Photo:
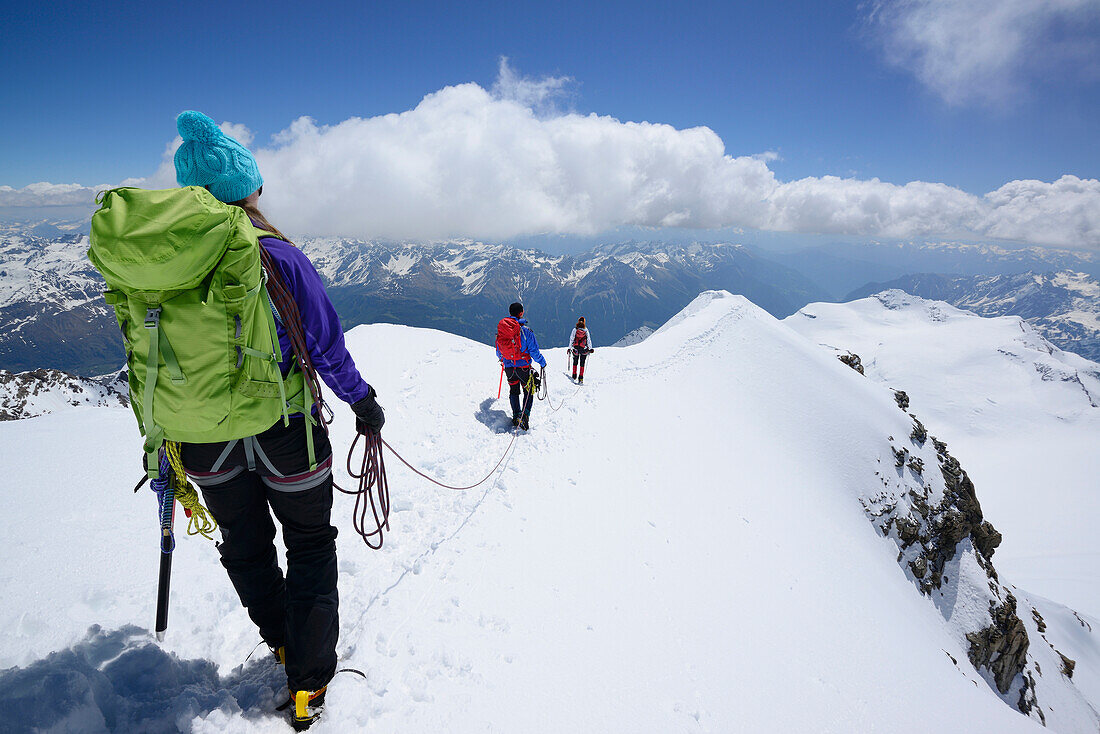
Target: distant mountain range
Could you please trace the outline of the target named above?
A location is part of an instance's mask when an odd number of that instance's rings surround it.
[[[467,241],[438,244],[406,244],[309,237],[299,242],[319,270],[347,330],[362,323],[387,322],[442,329],[487,343],[511,302],[521,299],[542,346],[563,345],[579,315],[588,318],[597,346],[611,344],[639,327],[657,327],[704,290],[717,288],[741,293],[777,316],[786,316],[807,302],[824,296],[807,278],[735,244],[682,245],[634,243],[605,247],[577,256],[556,256],[537,251]],[[124,361],[116,326],[100,296],[102,280],[86,259],[87,236],[72,234],[49,238],[23,233],[0,236],[0,368],[18,371],[48,366],[88,376],[116,370]]]
[[[1091,253],[954,244],[838,245],[787,255],[763,252],[735,244],[679,244],[636,242],[602,246],[578,255],[551,255],[537,250],[467,241],[427,244],[305,237],[297,242],[317,266],[347,330],[362,323],[386,322],[437,328],[487,343],[510,302],[521,299],[542,346],[563,345],[578,315],[587,317],[597,347],[612,345],[636,330],[657,328],[704,290],[719,289],[742,294],[777,317],[785,317],[809,302],[851,298],[894,287],[990,315],[1020,314],[1055,344],[1096,360],[1100,356],[1099,291],[1100,259]],[[103,281],[86,259],[88,240],[77,225],[59,220],[34,222],[32,227],[0,226],[0,369],[19,371],[48,367],[94,376],[116,370],[124,361],[117,328],[100,295]],[[948,276],[909,276],[910,272],[948,272]],[[1049,276],[1018,275],[1030,267]]]
[[[1064,271],[1041,273],[1030,272],[1010,275],[956,276],[937,274],[908,275],[885,283],[871,283],[848,294],[844,301],[858,300],[892,288],[923,298],[943,301],[983,316],[999,316],[1012,315],[1022,317],[1049,341],[1061,348],[1100,363],[1100,280],[1085,273]]]
[[[586,316],[597,345],[609,345],[641,326],[658,327],[705,289],[723,289],[741,293],[776,316],[787,316],[820,291],[807,278],[737,245],[723,244],[683,246],[636,242],[600,248],[577,256],[549,255],[539,251],[469,242],[434,245],[402,245],[314,239],[301,243],[329,285],[329,292],[347,328],[360,323],[390,322],[441,329],[485,342],[511,302],[520,299],[543,346],[563,345],[578,317]]]
[[[88,245],[88,236],[73,233],[50,239],[24,234],[0,236],[0,369],[19,371],[50,367],[86,375],[96,375],[118,370],[123,360],[118,328],[102,297],[103,281],[85,256]]]
[[[915,273],[938,273],[952,275],[1007,275],[1029,272],[1076,271],[1100,278],[1100,253],[1037,247],[1015,248],[989,244],[945,243],[832,243],[791,253],[769,253],[768,257],[803,274],[828,293],[830,300],[844,300],[845,295],[867,283],[891,281]]]

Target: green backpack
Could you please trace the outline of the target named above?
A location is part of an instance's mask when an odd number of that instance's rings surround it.
[[[201,186],[166,190],[112,189],[97,196],[98,209],[92,217],[89,259],[107,282],[106,301],[113,308],[123,336],[127,359],[131,404],[143,436],[150,477],[157,474],[156,453],[164,441],[203,443],[240,439],[263,432],[292,413],[307,413],[303,376],[296,367],[283,382],[279,365],[282,359],[258,243],[264,231],[255,229],[242,209],[220,202]]]

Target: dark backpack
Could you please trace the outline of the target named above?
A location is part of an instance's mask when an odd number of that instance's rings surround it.
[[[575,351],[580,351],[587,350],[588,346],[587,333],[586,329],[576,329],[576,334],[572,346]]]
[[[522,351],[521,326],[515,319],[509,317],[499,320],[495,346],[504,359],[516,361],[528,358]]]

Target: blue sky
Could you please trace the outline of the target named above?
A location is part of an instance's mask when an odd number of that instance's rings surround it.
[[[306,115],[320,127],[414,109],[426,95],[467,82],[492,90],[506,56],[511,72],[532,80],[567,77],[549,101],[554,110],[671,125],[674,129],[709,126],[733,157],[770,153],[767,165],[779,182],[829,176],[903,184],[913,181],[943,183],[979,197],[1020,178],[1052,182],[1067,174],[1088,180],[1100,177],[1100,57],[1096,54],[1097,0],[1065,0],[1065,12],[1036,11],[1040,0],[1005,0],[999,5],[1018,6],[1017,18],[998,19],[992,0],[917,0],[927,17],[901,16],[903,4],[846,2],[675,3],[286,3],[61,3],[49,8],[7,2],[0,71],[8,82],[0,90],[0,182],[16,190],[36,182],[90,186],[153,175],[174,132],[174,115],[189,107],[249,129],[254,147],[272,146],[271,137]],[[950,13],[973,25],[971,36],[924,46],[914,21],[941,35],[960,23]],[[967,56],[972,46],[1016,44],[1004,58]],[[989,4],[992,21],[966,9]]]

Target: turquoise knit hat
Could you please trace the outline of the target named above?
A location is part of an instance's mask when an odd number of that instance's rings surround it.
[[[236,140],[224,134],[211,118],[199,112],[188,110],[177,116],[177,128],[184,141],[176,152],[174,159],[178,185],[183,186],[204,186],[219,200],[227,203],[243,200],[262,186],[263,182],[256,160],[248,150]]]

